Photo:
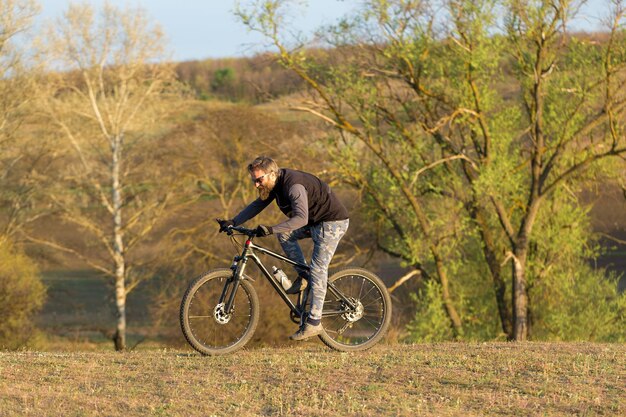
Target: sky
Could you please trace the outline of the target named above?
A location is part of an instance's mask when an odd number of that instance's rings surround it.
[[[169,48],[175,61],[196,60],[215,58],[250,56],[267,49],[261,36],[247,30],[233,14],[235,0],[109,0],[110,3],[121,8],[128,6],[135,8],[139,6],[147,11],[149,17],[163,27],[169,42]],[[323,23],[331,23],[358,7],[362,0],[309,0],[307,5],[292,11],[293,26],[305,34],[310,34]],[[607,0],[589,0],[585,12],[590,18],[576,22],[576,27],[590,31],[598,27],[597,17],[603,15],[605,8],[601,6]],[[38,21],[50,21],[60,16],[70,2],[66,0],[37,0],[43,9]],[[106,0],[81,0],[93,5],[96,9],[102,6]]]
[[[134,8],[138,6],[147,11],[149,18],[159,23],[166,33],[174,60],[179,61],[209,58],[219,58],[241,56],[250,56],[267,49],[261,36],[248,30],[234,15],[233,10],[235,6],[235,0],[109,0],[109,3],[123,9],[127,6]],[[310,0],[308,4],[293,11],[293,18],[296,27],[306,33],[311,33],[323,23],[333,21],[346,14],[358,4],[359,0]],[[38,0],[42,10],[39,18],[41,22],[54,20],[61,15],[71,1],[61,0]],[[98,10],[106,0],[82,0],[73,3],[90,3]]]

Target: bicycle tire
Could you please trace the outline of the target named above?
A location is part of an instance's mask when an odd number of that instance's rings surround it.
[[[319,336],[323,343],[334,350],[343,351],[356,351],[369,349],[382,339],[390,326],[392,310],[391,298],[382,280],[373,273],[361,268],[348,267],[335,272],[329,279],[329,283],[333,283],[341,293],[361,306],[361,311],[349,311],[346,305],[328,290],[325,298],[324,311],[345,310],[344,314],[327,315],[322,317],[322,323],[324,330]]]
[[[231,314],[226,314],[220,307],[218,303],[220,295],[226,283],[232,276],[232,271],[228,269],[219,269],[206,272],[193,280],[186,291],[181,302],[180,313],[180,321],[183,334],[189,344],[196,350],[204,355],[219,355],[231,353],[243,347],[253,335],[259,321],[259,301],[256,291],[250,282],[245,279],[241,280],[237,290]]]

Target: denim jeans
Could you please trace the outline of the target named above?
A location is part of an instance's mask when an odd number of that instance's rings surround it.
[[[328,268],[340,240],[348,229],[349,220],[323,222],[310,226],[306,226],[290,232],[278,233],[277,237],[287,257],[294,261],[307,264],[298,241],[305,238],[311,238],[313,242],[313,248],[310,266],[310,274],[305,270],[295,267],[297,273],[308,280],[311,287],[311,306],[310,319],[321,319],[324,301],[326,293],[328,277]]]

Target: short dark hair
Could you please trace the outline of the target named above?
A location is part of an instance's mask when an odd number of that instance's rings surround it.
[[[264,156],[259,156],[253,161],[249,164],[247,168],[250,173],[256,169],[262,170],[266,173],[272,173],[278,174],[279,168],[275,161],[272,158]]]

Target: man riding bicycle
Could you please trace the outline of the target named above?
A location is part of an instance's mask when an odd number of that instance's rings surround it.
[[[311,285],[311,312],[298,330],[290,339],[300,341],[322,333],[321,319],[328,278],[328,268],[338,244],[348,227],[349,223],[348,212],[328,185],[315,176],[305,172],[279,167],[273,159],[260,155],[247,168],[253,182],[260,196],[245,208],[231,220],[216,219],[220,225],[220,232],[227,230],[228,226],[240,225],[256,216],[274,200],[282,212],[289,217],[286,221],[273,226],[257,225],[257,236],[276,235],[287,257],[297,262],[307,263],[297,240],[311,238],[313,242],[313,249],[310,266],[310,272],[296,267],[298,277],[286,292],[293,295]]]

